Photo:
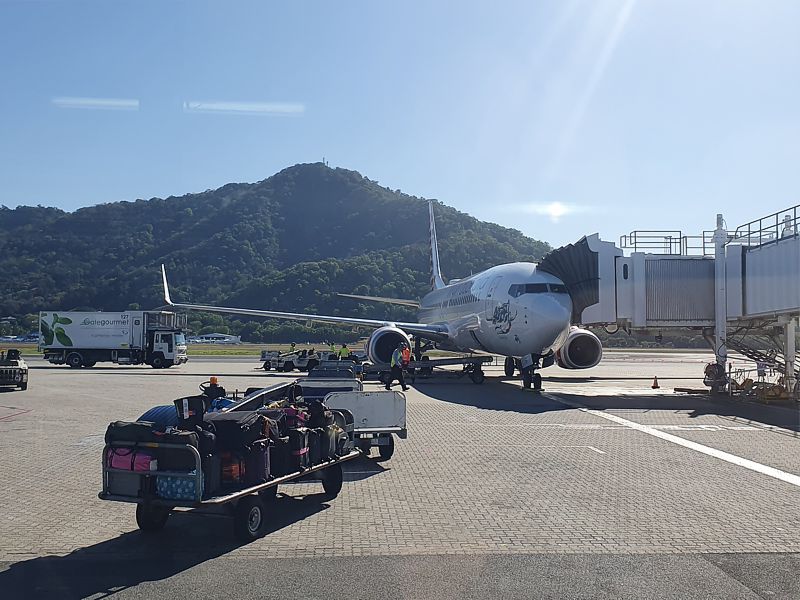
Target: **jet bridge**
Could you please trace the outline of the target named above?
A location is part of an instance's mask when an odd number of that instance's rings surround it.
[[[696,236],[688,236],[679,231],[634,231],[620,239],[619,246],[602,240],[595,234],[548,253],[538,268],[557,276],[567,285],[573,300],[573,322],[586,326],[604,326],[609,333],[682,328],[701,330],[713,346],[717,358],[716,379],[723,380],[728,348],[737,351],[756,361],[770,362],[783,370],[787,389],[792,389],[800,373],[797,367],[797,324],[800,313],[800,209],[799,205],[739,226],[733,232],[727,230],[721,215],[717,216],[716,228]]]

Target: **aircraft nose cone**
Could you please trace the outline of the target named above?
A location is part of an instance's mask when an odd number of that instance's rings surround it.
[[[539,343],[543,350],[551,348],[558,339],[569,327],[571,319],[571,307],[566,306],[555,299],[551,297],[541,297],[535,302],[532,312]]]

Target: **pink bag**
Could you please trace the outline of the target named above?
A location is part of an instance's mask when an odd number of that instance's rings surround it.
[[[137,472],[148,472],[152,470],[157,470],[155,457],[148,453],[141,451],[137,451],[132,448],[109,448],[107,456],[107,465],[109,468],[125,470]]]

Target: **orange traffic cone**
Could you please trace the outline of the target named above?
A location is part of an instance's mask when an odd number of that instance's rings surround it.
[[[657,376],[654,376],[654,379],[651,388],[654,389],[660,389],[660,387],[658,381]]]

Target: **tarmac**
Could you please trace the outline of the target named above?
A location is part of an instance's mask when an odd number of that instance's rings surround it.
[[[326,501],[318,484],[283,486],[271,512],[267,536],[245,546],[234,542],[229,519],[177,513],[159,534],[143,534],[136,529],[133,505],[99,501],[100,459],[105,429],[111,420],[134,420],[149,408],[191,393],[212,374],[231,392],[302,376],[263,372],[256,357],[199,357],[169,370],[114,366],[75,370],[32,359],[29,390],[0,393],[0,595],[4,598],[150,598],[155,597],[318,598],[487,598],[800,598],[800,515],[800,425],[796,408],[673,393],[673,387],[702,387],[702,367],[713,358],[709,353],[608,351],[602,364],[588,371],[543,370],[544,391],[522,390],[518,380],[504,378],[501,367],[489,367],[485,384],[477,385],[451,371],[429,380],[418,379],[407,395],[409,439],[397,441],[394,458],[382,462],[374,456],[347,463],[342,494]],[[650,389],[656,375],[661,389]]]

